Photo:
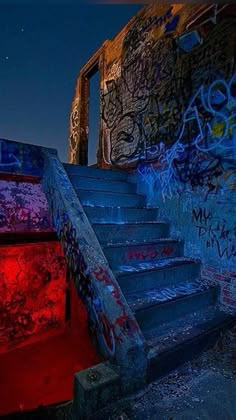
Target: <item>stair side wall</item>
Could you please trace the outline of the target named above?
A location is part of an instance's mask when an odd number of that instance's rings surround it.
[[[50,150],[41,147],[4,139],[0,141],[0,300],[1,316],[0,353],[4,353],[60,333],[65,330],[65,305],[66,271],[65,262],[62,250],[56,237],[46,199],[40,183],[40,176],[42,172],[44,150]]]

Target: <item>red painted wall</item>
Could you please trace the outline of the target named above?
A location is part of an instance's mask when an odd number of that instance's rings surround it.
[[[66,277],[64,257],[59,242],[40,242],[36,243],[6,246],[0,245],[0,353],[10,350],[23,344],[27,344],[35,340],[63,329],[65,325],[65,295]]]

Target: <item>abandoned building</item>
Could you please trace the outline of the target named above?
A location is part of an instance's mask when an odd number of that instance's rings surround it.
[[[112,40],[106,40],[79,72],[70,114],[68,163],[62,163],[55,150],[4,139],[0,140],[0,291],[0,366],[6,366],[2,376],[7,377],[7,366],[14,367],[27,356],[30,373],[25,380],[29,385],[32,376],[39,375],[37,386],[48,394],[45,404],[54,404],[73,399],[73,419],[88,418],[98,410],[125,395],[141,388],[195,356],[214,343],[220,334],[235,325],[236,293],[236,78],[235,70],[236,10],[234,5],[182,5],[152,5],[143,7]],[[89,95],[91,78],[99,73],[99,98],[100,107],[99,130],[92,167],[89,161]],[[18,411],[21,401],[17,400],[14,407],[9,408],[7,393],[17,391],[6,387],[0,415]],[[37,408],[33,396],[29,409]],[[40,370],[46,374],[41,380]]]

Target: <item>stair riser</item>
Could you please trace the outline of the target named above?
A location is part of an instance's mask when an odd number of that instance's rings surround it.
[[[100,178],[110,180],[120,180],[124,181],[126,180],[128,175],[127,172],[116,171],[106,170],[91,168],[84,166],[63,164],[66,170],[69,175],[78,175],[88,177],[96,178]]]
[[[86,207],[85,205],[84,209],[89,219],[93,223],[114,223],[137,222],[157,220],[158,214],[158,209],[129,208],[121,207],[122,208],[110,207]]]
[[[107,191],[125,193],[135,193],[136,189],[135,185],[127,182],[122,182],[103,179],[90,178],[80,177],[78,175],[74,175],[69,177],[75,189],[93,190],[102,191]]]
[[[167,242],[163,241],[155,244],[139,245],[134,245],[128,244],[125,246],[104,247],[104,252],[106,256],[111,267],[114,269],[118,268],[119,266],[133,264],[143,262],[150,262],[157,261],[162,259],[167,258],[179,257],[183,255],[183,242],[173,242],[169,241]],[[127,240],[131,238],[127,238]]]
[[[208,348],[214,345],[219,337],[221,332],[235,325],[235,321],[230,321],[217,327],[213,328],[207,332],[199,335],[190,340],[177,345],[170,350],[167,351],[150,358],[148,359],[147,381],[151,382],[175,369],[182,364],[192,359]]]
[[[200,277],[200,263],[193,263],[191,264],[185,264],[161,270],[153,271],[145,273],[137,273],[131,276],[123,276],[117,278],[119,284],[124,294],[139,291],[156,288],[163,288],[170,285],[174,285],[184,281],[184,280],[193,281]]]
[[[132,194],[107,193],[103,191],[101,192],[91,191],[91,192],[80,190],[76,190],[77,194],[83,205],[88,205],[113,206],[128,207],[145,206],[145,197],[140,195]]]
[[[101,243],[113,243],[126,241],[127,239],[132,238],[131,240],[142,241],[148,238],[149,242],[155,240],[159,238],[164,238],[169,236],[169,225],[164,223],[156,224],[141,224],[134,225],[127,225],[123,224],[113,225],[94,225],[93,227],[98,238]]]
[[[217,294],[215,289],[211,289],[199,294],[192,295],[183,299],[178,299],[164,304],[158,305],[153,306],[143,310],[139,310],[136,314],[136,318],[140,326],[143,331],[148,330],[157,326],[163,323],[169,322],[175,319],[185,315],[191,312],[194,312],[199,310],[205,306],[214,304],[216,302],[216,298]]]

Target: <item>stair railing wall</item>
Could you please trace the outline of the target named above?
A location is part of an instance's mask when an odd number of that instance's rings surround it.
[[[45,160],[43,178],[42,182],[44,191],[46,195],[56,231],[62,246],[71,276],[75,284],[79,296],[87,307],[89,326],[96,343],[99,353],[106,359],[114,361],[119,367],[123,389],[136,388],[142,384],[146,375],[146,367],[145,340],[139,327],[108,264],[95,234],[63,166],[57,156],[46,153]]]

